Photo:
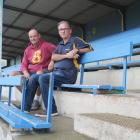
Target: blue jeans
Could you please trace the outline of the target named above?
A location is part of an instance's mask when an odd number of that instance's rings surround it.
[[[43,100],[46,110],[47,110],[48,102],[48,97],[49,85],[49,81],[50,77],[49,73],[45,73],[43,74],[35,74],[31,75],[30,79],[28,83],[26,92],[25,101],[25,110],[30,111],[31,107],[36,91],[39,85],[40,88]],[[55,70],[53,71],[54,77],[54,86],[61,86],[61,84],[72,84],[74,83],[76,78],[75,76],[77,76],[76,71],[71,70],[67,71],[63,70]],[[58,111],[57,110],[57,109],[54,98],[53,96],[52,107],[52,112]]]
[[[32,73],[30,76],[30,78],[27,83],[26,91],[25,98],[25,103],[24,108],[26,111],[30,111],[32,103],[33,103],[33,100],[37,89],[39,85],[38,81],[39,77],[39,74]]]
[[[41,83],[43,82],[39,82],[40,80],[40,78],[41,74],[32,74],[27,84],[25,99],[25,103],[24,108],[26,111],[30,111],[32,103],[33,103],[33,100],[37,89],[40,85],[41,94],[43,92],[44,94],[44,88],[45,90],[46,96],[45,94],[45,97],[43,93],[42,96],[44,103],[46,109],[47,109],[48,99],[48,91],[49,87],[47,86],[47,89],[46,86],[47,84],[48,86],[49,82],[49,73],[45,73],[47,74],[48,82],[48,85],[47,83],[46,81],[45,86],[43,86],[45,85]],[[58,110],[57,109],[54,98],[53,96],[52,105],[52,109],[54,112]]]
[[[77,71],[69,70],[68,71],[64,70],[56,69],[58,70],[54,70],[53,72],[54,76],[54,87],[58,87],[62,85],[60,84],[71,84],[75,83],[77,76]],[[43,73],[45,74],[41,74],[39,77],[39,84],[43,99],[46,110],[47,108],[48,103],[48,99],[49,83],[49,73]],[[52,107],[52,111],[54,111],[54,113],[57,109],[54,98],[53,97]]]

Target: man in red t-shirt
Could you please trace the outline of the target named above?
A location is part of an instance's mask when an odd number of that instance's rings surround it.
[[[56,47],[56,46],[41,39],[39,32],[35,29],[31,29],[28,33],[29,38],[30,42],[25,50],[21,65],[21,71],[19,72],[16,71],[11,74],[15,76],[16,75],[23,74],[26,78],[27,80],[31,80],[33,75],[36,74],[41,74],[46,71],[49,69],[47,69],[51,59],[52,53]],[[34,101],[32,105],[32,110],[38,109],[39,105],[40,92],[37,90],[38,91],[34,99]],[[27,85],[27,87],[29,86],[31,85]],[[28,84],[30,83],[29,81]]]

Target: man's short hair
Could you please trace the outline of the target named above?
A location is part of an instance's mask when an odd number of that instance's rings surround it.
[[[39,34],[40,34],[36,28],[31,28],[28,32],[28,33],[33,30],[37,32]]]
[[[57,26],[58,28],[60,24],[65,23],[71,28],[71,26],[69,22],[65,20],[58,22]]]

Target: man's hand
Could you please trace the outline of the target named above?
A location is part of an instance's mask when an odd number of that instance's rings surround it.
[[[75,54],[74,57],[76,60],[79,56],[79,54]]]
[[[66,55],[66,57],[70,59],[74,58],[74,57],[76,54],[74,50],[69,51]]]
[[[48,66],[48,71],[52,71],[54,67],[54,62],[55,61],[51,60]]]
[[[28,71],[25,70],[23,73],[24,73],[24,75],[28,81],[30,79],[30,75]]]
[[[39,71],[37,71],[36,74],[42,74],[44,72],[41,70]]]
[[[67,58],[71,59],[74,58],[78,58],[80,56],[76,53],[78,52],[74,50],[72,50],[66,54]]]

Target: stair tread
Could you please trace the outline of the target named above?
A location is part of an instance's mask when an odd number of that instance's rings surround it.
[[[120,125],[127,128],[131,128],[131,129],[140,131],[140,119],[129,117],[124,116],[115,114],[107,113],[87,113],[83,114],[80,114],[89,118],[92,118],[107,122],[113,123],[119,125]]]

